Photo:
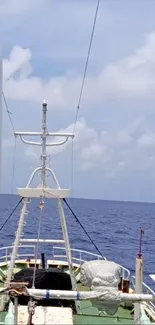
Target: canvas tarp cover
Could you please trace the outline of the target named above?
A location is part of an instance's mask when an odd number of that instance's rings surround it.
[[[81,282],[92,290],[101,291],[106,296],[107,300],[106,302],[98,301],[92,301],[92,304],[99,309],[99,310],[104,311],[108,314],[115,314],[118,308],[120,302],[118,292],[118,286],[120,282],[121,274],[121,268],[119,265],[112,261],[102,260],[92,260],[94,261],[89,261],[82,264],[81,269]],[[108,301],[113,298],[113,302]]]

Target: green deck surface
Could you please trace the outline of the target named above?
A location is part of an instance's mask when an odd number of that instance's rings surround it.
[[[120,307],[115,315],[109,315],[102,313],[99,312],[97,308],[93,307],[90,301],[81,301],[80,304],[81,302],[82,315],[74,315],[74,324],[79,325],[77,324],[83,325],[87,325],[112,324],[110,325],[117,324],[134,324],[133,314],[132,316],[131,314],[131,310],[123,307],[124,306]],[[85,291],[89,289],[84,286],[78,283],[78,290],[81,291]]]
[[[84,302],[81,302],[82,311],[82,315],[76,315],[74,316],[74,320],[75,324],[87,325],[96,324],[134,324],[133,316],[130,313],[131,311],[127,309],[120,307],[115,315],[111,316],[105,314],[105,316],[103,313],[99,315],[98,309],[93,307],[92,306],[91,302],[87,301],[82,301]]]
[[[110,316],[106,314],[102,313],[99,312],[97,308],[93,307],[90,301],[80,301],[81,305],[82,313],[81,315],[75,315],[73,316],[73,320],[75,325],[94,325],[107,324],[111,325],[116,324],[134,324],[133,314],[132,316],[131,314],[131,310],[130,310],[126,308],[120,307],[115,315]],[[78,290],[81,291],[85,291],[89,290],[88,288],[84,286],[79,283],[78,286]],[[16,263],[16,267],[14,269],[14,273],[18,272],[21,268],[21,264]],[[0,322],[4,322],[5,314],[7,313],[1,312],[0,313]],[[5,275],[6,273],[6,267],[3,267],[2,269],[4,273]],[[0,280],[0,287],[1,287],[5,286],[4,285]]]

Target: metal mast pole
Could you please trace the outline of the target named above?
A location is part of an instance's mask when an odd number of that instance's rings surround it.
[[[0,193],[2,189],[2,112],[3,114],[2,109],[2,90],[3,76],[3,72],[2,59],[1,52],[0,55]]]
[[[46,122],[47,108],[47,104],[45,100],[44,101],[42,105],[42,152],[41,156],[42,162],[42,187],[45,188],[46,186],[46,135],[47,131]]]
[[[72,286],[72,289],[76,291],[77,287],[74,270],[72,262],[72,257],[70,245],[67,228],[66,221],[63,208],[62,199],[69,195],[69,191],[61,188],[54,172],[51,168],[47,168],[46,163],[47,156],[46,151],[46,146],[55,146],[62,145],[68,141],[69,137],[74,137],[74,133],[51,133],[47,132],[46,118],[47,116],[47,104],[45,100],[42,105],[42,132],[15,132],[14,134],[20,136],[22,141],[30,145],[38,145],[42,147],[41,154],[41,158],[42,162],[41,166],[35,169],[32,174],[27,184],[26,188],[19,188],[18,193],[24,198],[23,202],[23,206],[20,217],[17,231],[10,262],[6,280],[5,285],[6,286],[10,283],[12,276],[14,267],[23,230],[25,220],[27,213],[27,205],[30,199],[34,197],[39,198],[49,197],[57,199],[61,225],[62,229],[63,237],[65,244],[66,253]],[[42,172],[41,173],[41,183],[39,187],[31,188],[30,186],[35,176],[38,171]],[[56,188],[52,189],[47,186],[46,178],[47,170],[51,174],[55,184]],[[28,141],[23,138],[23,136],[41,136],[41,141],[39,142]],[[62,141],[55,142],[47,142],[47,136],[61,137],[66,138]],[[80,303],[78,300],[76,303],[76,308],[78,313],[81,313],[81,308]],[[5,300],[2,299],[0,306],[0,310],[4,310],[5,304]]]

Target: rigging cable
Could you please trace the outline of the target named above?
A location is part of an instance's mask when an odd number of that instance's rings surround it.
[[[83,93],[85,82],[86,75],[88,66],[91,49],[94,35],[98,13],[100,2],[100,0],[97,0],[95,14],[92,28],[90,38],[89,47],[88,45],[88,50],[86,58],[86,62],[85,63],[83,76],[81,85],[79,97],[77,105],[75,120],[73,126],[73,133],[75,133],[75,130],[77,122],[79,111],[81,103]],[[74,142],[73,144],[74,139],[72,139],[72,163],[71,180],[71,197],[73,197],[73,172],[74,174],[73,168],[74,150]]]
[[[35,278],[36,274],[37,262],[39,247],[39,241],[40,237],[41,229],[43,214],[44,203],[43,200],[40,203],[39,207],[40,209],[40,215],[38,229],[38,233],[37,242],[35,254],[35,262],[33,275],[32,288],[35,288]]]
[[[15,166],[16,150],[16,136],[14,135],[15,131],[14,124],[13,126],[13,121],[11,117],[12,114],[9,109],[8,106],[6,98],[4,94],[4,92],[2,92],[2,94],[5,106],[10,122],[13,132],[14,138],[14,145],[13,160],[12,175],[11,190],[11,192],[13,192],[14,182],[15,170]]]
[[[3,229],[6,224],[10,219],[13,214],[14,214],[15,210],[16,210],[23,199],[23,196],[16,205],[15,207],[12,211],[8,218],[7,218],[3,224],[0,228],[0,231]]]
[[[71,142],[72,142],[71,147],[71,201],[72,199],[74,194],[73,190],[74,176],[74,145],[73,140],[75,139],[72,139]]]
[[[99,249],[94,242],[84,227],[74,212],[64,197],[63,200],[72,214],[83,230],[91,242],[95,248],[96,250],[103,259],[103,256]]]
[[[84,88],[86,75],[88,66],[89,60],[91,49],[94,33],[97,19],[97,17],[99,8],[100,0],[97,0],[97,3],[95,13],[91,35],[89,44],[88,51],[86,59],[82,81],[79,97],[77,107],[76,115],[74,125],[73,132],[74,134],[75,130],[76,125],[79,112],[81,102]]]
[[[2,92],[2,94],[3,98],[7,113],[8,113],[8,115],[13,132],[14,135],[15,131],[12,119],[11,117],[12,113],[9,111],[7,102],[6,98],[4,94],[4,92]]]

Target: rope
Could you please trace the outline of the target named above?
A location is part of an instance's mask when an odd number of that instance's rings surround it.
[[[82,82],[81,86],[80,93],[78,101],[76,114],[73,130],[73,134],[75,131],[76,125],[79,112],[81,102],[84,88],[86,75],[88,66],[89,60],[91,49],[93,39],[96,23],[98,12],[99,8],[100,0],[97,0],[97,3],[95,13],[91,35],[89,44],[88,51],[87,55],[86,60]]]
[[[17,204],[9,216],[5,221],[1,227],[0,228],[0,232],[2,230],[11,217],[19,205],[23,199],[23,197],[22,197]]]
[[[74,143],[72,138],[72,142],[71,155],[71,201],[73,197],[73,193],[74,179]]]
[[[14,180],[15,170],[15,166],[16,150],[16,136],[14,135],[15,131],[15,130],[12,118],[11,119],[12,112],[9,110],[6,98],[4,94],[4,92],[2,92],[2,96],[4,101],[5,107],[9,118],[13,133],[14,137],[14,146],[13,161],[12,176],[11,188],[11,192],[13,192]]]
[[[44,203],[42,200],[40,203],[40,214],[38,230],[38,235],[36,248],[35,255],[35,263],[33,275],[32,287],[34,290],[35,286],[35,282],[36,270],[37,261],[39,246],[39,241],[41,229],[42,220],[43,214]],[[29,317],[28,315],[28,320],[27,324],[30,325],[32,325],[32,318],[35,312],[35,301],[33,301],[33,297],[30,297],[28,305],[28,311]]]
[[[7,111],[10,122],[13,132],[14,135],[15,131],[13,123],[11,116],[12,114],[9,110],[6,98],[4,94],[4,92],[2,92],[2,95],[6,109],[6,111]]]
[[[103,259],[103,254],[102,254],[97,246],[92,239],[88,233],[85,229],[81,222],[80,222],[78,218],[68,203],[64,197],[63,200],[72,214],[83,230],[89,239],[91,243],[92,243],[96,250]],[[54,197],[56,199],[60,198],[59,197],[52,195],[51,194],[48,190],[44,190],[46,194],[47,193],[48,193],[52,196],[50,197]]]
[[[67,206],[74,217],[81,227],[91,242],[92,243],[96,250],[103,259],[103,255],[102,254],[92,239],[88,233],[85,229],[81,222],[80,222],[78,218],[68,203],[65,198],[63,200]]]
[[[35,264],[34,268],[33,277],[32,287],[34,290],[35,286],[35,280],[36,270],[37,260],[39,245],[39,243],[41,228],[43,213],[44,203],[42,200],[40,203],[40,216],[39,220],[38,233],[37,242],[35,256]]]

